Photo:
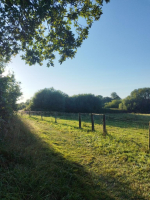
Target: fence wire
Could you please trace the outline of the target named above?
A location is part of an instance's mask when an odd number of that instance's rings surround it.
[[[137,129],[139,128],[146,129],[148,130],[149,126],[150,116],[139,115],[127,114],[105,114],[106,129],[108,125],[109,126],[115,125],[119,127],[125,128],[130,127]],[[79,113],[74,113],[56,112],[52,112],[34,111],[22,111],[19,113],[23,114],[27,114],[31,116],[41,116],[41,118],[42,120],[47,117],[52,117],[57,119],[57,123],[59,123],[59,119],[69,120],[73,120],[78,121],[79,119]],[[80,113],[81,117],[81,123],[91,123],[91,113]],[[94,124],[97,125],[102,125],[103,123],[103,114],[97,114],[93,113],[94,119]]]

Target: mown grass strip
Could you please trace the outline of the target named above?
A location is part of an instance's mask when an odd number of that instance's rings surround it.
[[[1,148],[1,174],[0,197],[4,199],[77,199],[123,199],[150,199],[150,190],[149,185],[150,173],[150,156],[145,147],[147,136],[146,129],[135,129],[131,127],[125,128],[113,125],[107,125],[108,136],[103,137],[102,132],[102,128],[100,124],[96,124],[94,133],[90,130],[91,124],[85,121],[82,129],[78,129],[78,121],[73,119],[69,120],[59,118],[56,123],[53,117],[44,117],[42,121],[38,116],[25,117],[15,119],[15,130],[11,130],[2,143]]]

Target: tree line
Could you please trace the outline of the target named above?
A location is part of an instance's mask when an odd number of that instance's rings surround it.
[[[110,97],[103,97],[102,95],[86,94],[81,94],[70,96],[67,94],[59,90],[55,90],[54,88],[46,88],[36,92],[32,98],[24,103],[20,103],[18,106],[18,109],[22,109],[34,111],[42,110],[43,111],[49,111],[70,112],[77,113],[81,112],[86,113],[92,113],[111,112],[116,111],[123,112],[150,113],[150,88],[146,88],[136,89],[132,91],[130,95],[123,99],[120,98],[116,92],[111,93]]]
[[[130,95],[123,99],[118,99],[120,98],[115,99],[108,103],[106,103],[104,107],[107,108],[115,108],[119,109],[123,111],[139,113],[150,113],[150,88],[140,88],[132,91]]]
[[[101,111],[104,106],[106,102],[111,102],[112,98],[110,97],[104,97],[100,95],[88,94],[81,94],[70,96],[67,94],[59,90],[55,90],[52,86],[52,88],[47,88],[40,90],[34,94],[34,95],[31,99],[26,101],[25,103],[21,103],[18,105],[18,109],[32,110],[32,111],[36,110],[36,111],[40,110],[47,111],[51,111],[70,112],[81,112],[88,113],[93,112],[97,113],[101,112]]]

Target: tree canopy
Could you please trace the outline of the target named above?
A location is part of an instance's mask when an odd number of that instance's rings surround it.
[[[121,104],[119,104],[119,108],[122,109],[126,110],[130,112],[148,113],[150,113],[150,88],[139,88],[141,89],[136,89],[133,91],[132,91],[130,95],[124,99],[123,99]]]
[[[59,112],[65,111],[65,99],[67,95],[64,93],[58,90],[56,90],[53,88],[47,88],[40,90],[34,94],[33,98],[32,98],[30,103],[29,106],[26,107],[29,108],[32,110],[37,110],[54,111],[61,111]]]
[[[105,103],[104,109],[105,108],[118,108],[120,103],[121,103],[121,100],[118,99],[114,100],[116,99],[112,100],[111,102]]]
[[[94,0],[96,1],[88,0],[35,0],[1,0],[0,5],[0,51],[2,55],[7,61],[10,60],[11,56],[17,54],[21,51],[23,52],[22,59],[24,59],[28,65],[32,65],[37,63],[42,65],[43,60],[47,60],[47,66],[54,66],[53,61],[55,58],[55,52],[58,52],[60,56],[59,62],[61,63],[67,59],[65,58],[72,58],[74,57],[78,47],[80,47],[83,41],[88,37],[88,33],[94,21],[99,19],[102,13],[103,0]],[[85,23],[82,25],[80,24],[81,18],[85,18]],[[106,4],[111,0],[105,0]]]
[[[111,98],[114,100],[120,100],[121,99],[116,92],[112,92],[111,94]]]
[[[64,93],[59,90],[55,90],[54,88],[45,88],[36,92],[32,99],[31,98],[30,103],[26,108],[26,110],[30,110],[29,109],[38,111],[37,110],[41,111],[41,110],[45,111],[49,111],[68,112],[82,112],[86,113],[95,112],[100,112],[102,108],[102,101],[99,97],[92,94],[82,94],[71,96],[71,97]]]
[[[92,113],[97,113],[101,112],[102,108],[102,101],[99,97],[92,94],[80,94],[78,95],[74,95],[70,97],[66,98],[66,106],[65,111],[68,112],[78,112],[89,113],[94,112]]]

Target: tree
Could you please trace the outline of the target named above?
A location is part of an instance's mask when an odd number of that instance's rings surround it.
[[[69,112],[78,112],[89,113],[93,112],[97,113],[101,111],[102,107],[102,102],[100,98],[99,97],[92,94],[78,94],[80,95],[75,95],[71,97],[68,97],[66,103],[66,111]]]
[[[3,126],[2,122],[7,122],[10,117],[12,116],[13,112],[13,111],[17,109],[17,103],[16,103],[19,97],[22,95],[20,87],[20,82],[17,82],[13,73],[10,73],[6,76],[4,76],[5,68],[6,64],[2,57],[0,59],[0,129],[4,128],[3,127],[2,124]]]
[[[112,92],[111,94],[111,98],[114,100],[120,100],[121,99],[117,94],[116,92]]]
[[[58,90],[56,90],[53,88],[46,88],[41,90],[36,93],[35,94],[31,100],[29,106],[27,106],[28,109],[31,108],[31,110],[37,110],[54,111],[65,111],[65,99],[67,95],[64,93]]]
[[[131,93],[127,98],[123,99],[121,105],[120,103],[119,108],[121,108],[130,112],[135,112],[146,113],[150,113],[150,88],[139,88],[141,89],[136,89],[133,91]]]
[[[42,64],[43,60],[47,60],[47,66],[54,66],[53,61],[55,58],[54,52],[58,52],[60,56],[59,62],[61,63],[67,59],[65,58],[72,58],[74,57],[78,47],[80,47],[82,43],[88,36],[89,30],[95,20],[99,20],[102,13],[103,0],[98,0],[94,1],[90,0],[85,1],[83,0],[54,0],[56,1],[48,0],[1,0],[0,5],[0,28],[1,26],[0,35],[0,52],[2,52],[2,56],[6,58],[7,62],[12,57],[10,56],[18,54],[21,50],[23,52],[22,59],[24,59],[28,65],[32,65],[36,63]],[[84,18],[86,23],[83,25],[80,24],[80,18]],[[105,0],[106,4],[111,0]]]
[[[112,101],[105,104],[104,108],[119,108],[119,104],[121,103],[121,100],[119,100],[115,99],[117,100],[112,100]]]
[[[26,103],[22,102],[20,103],[18,103],[17,106],[17,110],[22,110],[26,108]]]
[[[100,112],[102,108],[102,102],[100,98],[99,97],[92,94],[83,94],[75,95],[70,97],[66,94],[58,90],[56,90],[53,88],[46,88],[44,89],[39,91],[35,93],[35,94],[31,100],[29,105],[26,108],[26,110],[30,110],[28,109],[35,110],[51,111],[66,112],[76,112],[74,113],[82,112],[86,113],[95,112]]]
[[[112,101],[112,98],[108,97],[103,97],[102,100],[102,106],[106,105],[104,104],[107,103],[108,103]]]

